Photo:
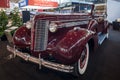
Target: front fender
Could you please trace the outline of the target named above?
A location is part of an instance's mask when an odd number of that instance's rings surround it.
[[[79,56],[80,56],[83,49],[85,45],[88,41],[88,40],[92,38],[94,34],[94,32],[92,32],[92,31],[80,28],[81,29],[74,30],[74,29],[69,31],[65,36],[56,46],[56,52],[55,56],[57,60],[58,59],[61,63],[62,62],[65,64],[71,64],[76,62],[79,58]]]
[[[31,33],[30,35],[31,31],[31,30],[26,28],[25,26],[21,26],[21,27],[17,29],[13,36],[13,39],[14,45],[24,48],[28,46],[30,46],[31,38]]]

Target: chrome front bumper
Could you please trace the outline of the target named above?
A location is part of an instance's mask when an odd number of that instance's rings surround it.
[[[23,53],[14,48],[11,47],[7,45],[7,50],[13,53],[14,56],[18,56],[27,61],[33,62],[34,63],[39,64],[39,65],[41,69],[41,65],[46,67],[49,68],[59,71],[66,72],[73,72],[74,67],[72,66],[61,64],[56,63],[48,61],[45,60],[40,57],[40,56],[39,54],[39,58],[35,57],[32,56],[27,53]]]

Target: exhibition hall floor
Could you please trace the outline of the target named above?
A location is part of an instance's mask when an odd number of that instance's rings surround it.
[[[8,57],[9,53],[6,49],[6,45],[9,43],[6,41],[0,41],[0,80],[120,80],[120,31],[115,31],[111,29],[110,32],[109,39],[105,40],[101,46],[98,49],[95,53],[92,53],[90,58],[89,65],[90,63],[88,70],[88,75],[86,75],[83,79],[74,77],[69,74],[59,72],[45,68],[42,67],[42,70],[40,70],[38,69],[38,65],[36,65],[32,63],[23,61],[19,58],[17,57],[13,59],[9,59]]]

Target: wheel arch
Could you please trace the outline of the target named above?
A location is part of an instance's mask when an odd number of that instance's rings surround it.
[[[89,47],[89,51],[90,53],[94,51],[95,47],[95,42],[93,38],[91,38],[88,42]]]

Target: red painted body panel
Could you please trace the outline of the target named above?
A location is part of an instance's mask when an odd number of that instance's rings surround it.
[[[87,42],[89,40],[93,37],[94,33],[90,31],[88,31],[84,29],[79,29],[81,30],[71,30],[66,34],[64,38],[62,38],[62,40],[56,45],[56,49],[55,58],[64,63],[70,64],[75,62],[79,59],[79,55],[80,56],[82,51],[85,46],[85,45]]]

